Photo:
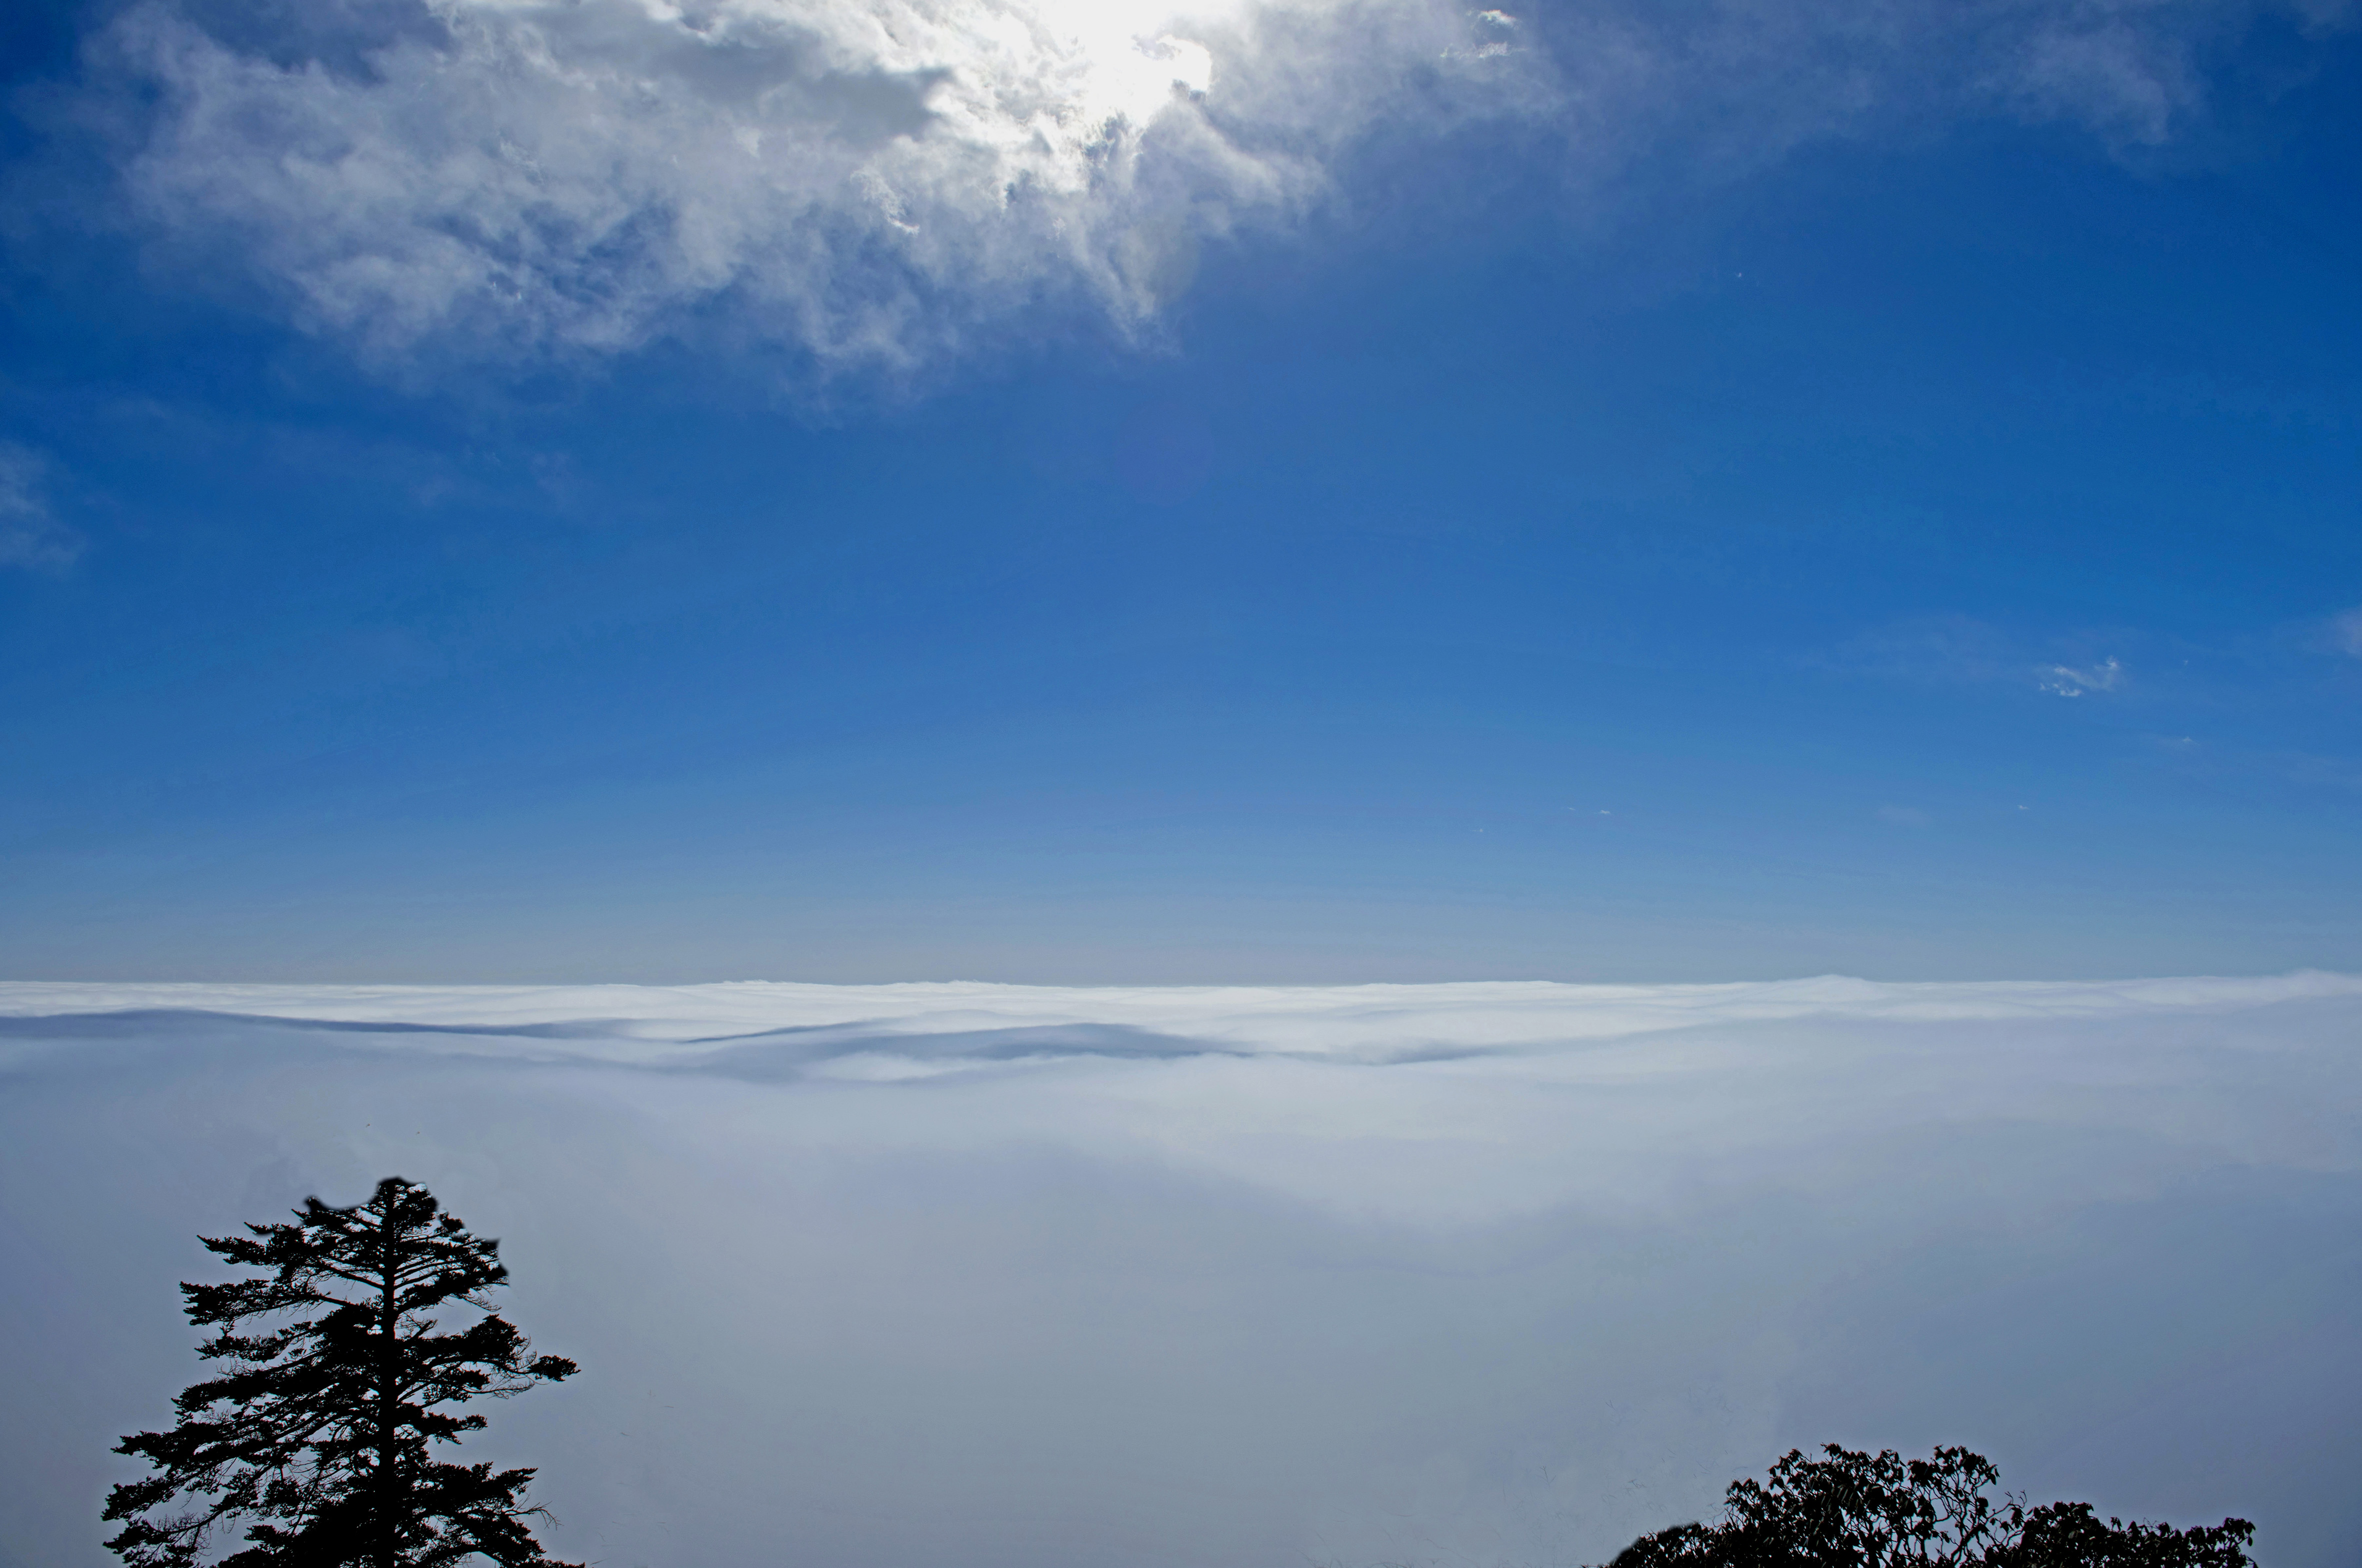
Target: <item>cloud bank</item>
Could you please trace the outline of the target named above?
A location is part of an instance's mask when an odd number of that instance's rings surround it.
[[[500,1412],[480,1455],[542,1464],[556,1551],[608,1563],[820,1562],[1043,1565],[1600,1562],[1632,1534],[1706,1510],[1724,1482],[1794,1443],[1977,1444],[2019,1486],[2146,1516],[2257,1518],[2274,1568],[2330,1568],[2362,1547],[2349,1416],[2362,1387],[2362,978],[2301,976],[2118,984],[1561,986],[1058,990],[981,985],[502,988],[0,986],[0,1562],[95,1565],[110,1439],[156,1420],[194,1369],[171,1284],[209,1268],[191,1237],[405,1173],[505,1244],[518,1321],[584,1376]]]
[[[1037,306],[1082,303],[1134,334],[1187,284],[1201,244],[1290,227],[1343,192],[1355,154],[1380,132],[1392,158],[1474,124],[1509,126],[1581,181],[1670,146],[1692,167],[1752,166],[1801,141],[1933,112],[2072,118],[2116,143],[2166,140],[2204,99],[2203,53],[2255,14],[2247,0],[1844,0],[1669,8],[1602,0],[1526,14],[1426,0],[361,0],[296,11],[143,0],[91,42],[84,107],[116,125],[123,203],[167,248],[260,283],[295,321],[389,363],[427,355],[500,359],[629,347],[699,318],[800,352],[823,369],[925,365]],[[2338,19],[2343,0],[2309,6],[2309,26]]]

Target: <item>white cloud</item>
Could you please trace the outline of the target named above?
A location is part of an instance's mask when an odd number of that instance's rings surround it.
[[[1161,0],[723,0],[679,6],[662,0],[434,0],[431,29],[406,29],[350,70],[234,49],[164,4],[144,5],[114,27],[106,44],[120,71],[160,85],[168,104],[127,168],[134,200],[170,232],[237,236],[304,321],[382,352],[466,337],[490,350],[627,345],[699,304],[723,300],[763,331],[833,362],[907,363],[952,347],[971,323],[1062,292],[1089,296],[1127,329],[1142,323],[1181,280],[1197,241],[1298,213],[1321,189],[1326,159],[1373,119],[1416,99],[1424,117],[1497,110],[1537,92],[1532,73],[1504,54],[1475,58],[1498,27],[1429,0],[1168,5]]]
[[[72,563],[83,548],[80,535],[54,517],[44,493],[48,465],[39,455],[15,444],[0,441],[0,565],[59,571]]]
[[[2258,1518],[2279,1568],[2330,1568],[2362,1528],[2342,1456],[2303,1434],[2338,1430],[2362,1389],[2351,1277],[2362,1258],[2362,979],[2323,975],[2083,984],[1397,985],[1340,988],[0,986],[0,1316],[26,1354],[0,1365],[0,1547],[63,1568],[105,1563],[90,1515],[115,1434],[164,1418],[170,1393],[196,1376],[171,1283],[212,1269],[189,1240],[399,1170],[504,1241],[518,1321],[584,1376],[497,1411],[483,1457],[539,1464],[560,1552],[613,1563],[813,1561],[1085,1568],[1301,1561],[1602,1562],[1632,1533],[1704,1511],[1725,1482],[1794,1443],[1970,1442],[2003,1461],[2010,1483],[2133,1514]]]
[[[2362,606],[2332,617],[2329,629],[2333,646],[2348,654],[2362,658]]]
[[[2133,141],[2164,137],[2202,96],[2191,50],[2244,0],[2165,5],[2044,0],[1952,6],[1864,0],[1664,10],[1610,0],[1534,20],[1429,0],[377,0],[305,13],[302,35],[237,12],[238,29],[201,25],[184,0],[144,0],[99,39],[85,90],[138,129],[117,148],[131,206],[158,234],[266,282],[297,320],[387,361],[613,349],[717,315],[734,332],[801,347],[826,367],[919,366],[1044,302],[1090,301],[1124,332],[1140,331],[1188,278],[1199,242],[1291,224],[1334,193],[1341,159],[1381,123],[1395,144],[1490,117],[1552,126],[1576,171],[1610,170],[1640,147],[1677,139],[1698,169],[1751,168],[1800,141],[1903,115],[1994,110],[2076,117]]]

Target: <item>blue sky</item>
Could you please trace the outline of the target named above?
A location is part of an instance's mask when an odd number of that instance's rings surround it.
[[[1704,981],[1839,971],[1897,979],[2265,971],[2362,963],[2362,534],[2361,47],[2341,13],[2215,5],[1980,9],[1986,32],[1862,43],[1838,4],[1635,22],[1571,5],[1493,21],[1405,2],[1372,44],[1317,5],[1220,7],[1205,86],[1184,24],[1138,48],[1184,86],[1079,160],[1009,177],[1051,216],[882,159],[960,121],[917,66],[779,68],[811,90],[777,212],[687,155],[712,127],[684,111],[613,131],[602,104],[552,96],[524,130],[476,125],[470,7],[49,7],[13,23],[0,336],[0,974],[43,979],[1334,981],[1475,976]],[[456,218],[454,144],[547,137],[513,229],[491,175]],[[379,184],[274,185],[326,127],[380,148]],[[683,102],[754,147],[735,98],[696,79]],[[671,83],[634,34],[598,58]],[[706,190],[740,229],[689,244]],[[569,174],[551,151],[607,137],[613,156]],[[572,241],[609,196],[630,219]],[[1301,80],[1271,96],[1280,38]]]

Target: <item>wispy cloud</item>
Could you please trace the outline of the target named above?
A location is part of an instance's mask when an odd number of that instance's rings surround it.
[[[1187,280],[1199,244],[1294,223],[1334,193],[1343,155],[1381,122],[1393,137],[1499,118],[1550,129],[1580,166],[1603,169],[1667,137],[1705,148],[1700,163],[1740,165],[1899,114],[1968,112],[2073,116],[2118,139],[2158,140],[2203,98],[2193,51],[2249,7],[2241,0],[2159,5],[2059,0],[1960,5],[1838,0],[1777,9],[1736,3],[1669,13],[1617,0],[1534,17],[1432,0],[381,0],[309,13],[300,32],[248,16],[229,27],[172,0],[145,0],[113,22],[89,50],[84,94],[110,107],[128,206],[167,244],[262,281],[296,321],[384,358],[613,350],[718,311],[740,332],[801,349],[822,367],[923,365],[1045,302],[1087,302],[1122,333],[1141,333]]]
[[[80,554],[83,544],[79,533],[55,518],[45,493],[49,465],[39,454],[12,443],[0,442],[0,565],[54,571],[69,566]]]
[[[2037,674],[2037,684],[2041,690],[2058,696],[2073,698],[2095,693],[2110,693],[2118,689],[2125,678],[2124,667],[2119,660],[2110,656],[2092,664],[2079,667],[2061,664],[2049,665]]]
[[[2038,637],[2009,630],[1963,615],[1944,615],[1910,619],[1870,630],[1852,638],[1820,661],[1826,667],[1915,684],[1945,685],[2022,685],[2029,679],[2038,691],[2070,698],[2123,691],[2131,675],[2122,657],[2111,654],[2068,663],[2058,656],[2088,648],[2102,633],[2082,632]],[[2113,641],[2134,635],[2121,630],[2108,634]]]

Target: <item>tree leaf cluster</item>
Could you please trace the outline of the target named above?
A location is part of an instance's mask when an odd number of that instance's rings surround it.
[[[1905,1460],[1892,1450],[1873,1454],[1830,1444],[1816,1460],[1792,1450],[1761,1480],[1741,1479],[1728,1487],[1721,1521],[1682,1525],[1645,1536],[1618,1554],[1609,1568],[2251,1568],[2252,1525],[2239,1519],[2188,1529],[2098,1518],[2089,1504],[2059,1502],[2028,1508],[2021,1497],[1994,1495],[1999,1473],[1988,1460],[1962,1447],[1939,1447],[1929,1459]]]

